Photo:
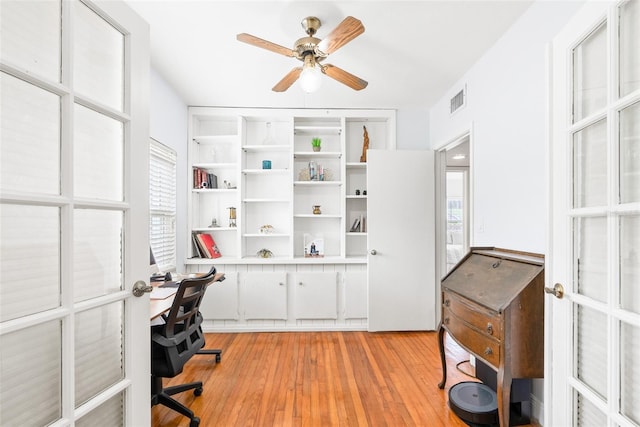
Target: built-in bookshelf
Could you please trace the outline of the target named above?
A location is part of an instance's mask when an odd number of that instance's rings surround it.
[[[189,186],[189,247],[187,264],[209,263],[211,259],[202,258],[193,241],[193,234],[209,234],[222,255],[214,261],[219,264],[270,263],[365,263],[367,251],[367,166],[362,157],[365,126],[368,133],[370,149],[395,149],[395,112],[387,110],[316,110],[240,109],[193,107],[189,111],[189,164],[191,174]],[[322,243],[321,251],[309,257],[309,238]],[[320,151],[314,151],[311,142],[315,138],[321,140]]]

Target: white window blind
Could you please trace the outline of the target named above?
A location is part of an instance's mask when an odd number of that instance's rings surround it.
[[[150,192],[150,222],[149,226],[150,244],[158,267],[161,271],[174,270],[176,265],[176,151],[154,140],[150,139]]]

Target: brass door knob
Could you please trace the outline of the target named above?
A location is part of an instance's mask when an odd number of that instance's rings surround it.
[[[564,289],[561,283],[556,283],[553,288],[544,287],[545,293],[553,294],[556,298],[561,299],[563,298],[564,293]]]

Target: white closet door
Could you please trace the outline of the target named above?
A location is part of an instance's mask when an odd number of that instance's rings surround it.
[[[368,329],[372,331],[397,330],[435,330],[435,268],[434,183],[434,155],[432,151],[403,151],[369,150],[367,154],[368,230]]]

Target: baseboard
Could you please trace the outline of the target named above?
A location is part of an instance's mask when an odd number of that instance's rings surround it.
[[[301,326],[292,326],[282,327],[276,326],[272,327],[264,326],[226,326],[221,327],[202,325],[202,328],[205,333],[233,333],[256,332],[330,332],[341,331],[345,332],[350,331],[367,331],[367,326],[348,326],[342,325],[333,327],[305,325]]]

